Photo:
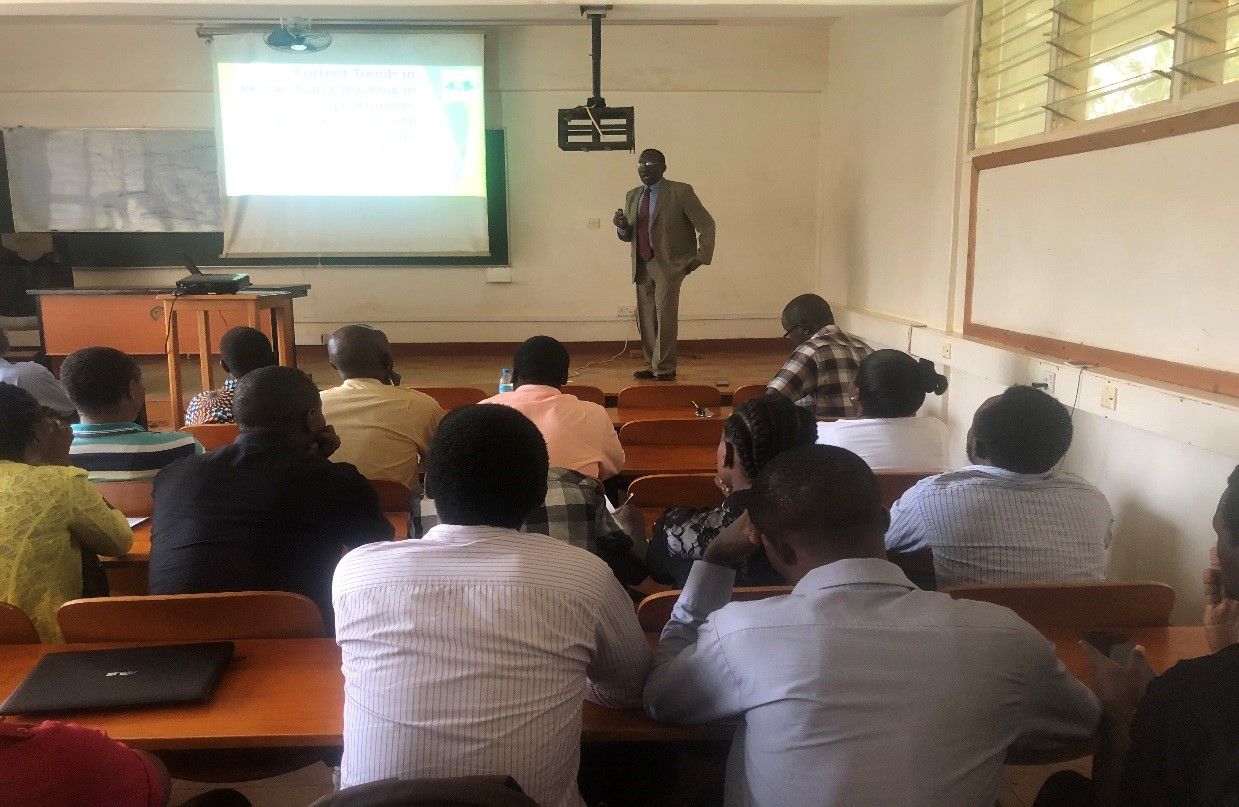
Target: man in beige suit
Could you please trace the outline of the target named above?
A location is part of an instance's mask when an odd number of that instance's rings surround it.
[[[639,157],[638,172],[642,185],[627,192],[624,208],[616,211],[614,221],[619,239],[632,244],[633,281],[636,285],[638,321],[647,368],[633,374],[638,379],[674,380],[676,375],[679,285],[688,274],[711,262],[715,241],[715,222],[698,198],[691,185],[664,179],[666,164],[662,152],[646,148]]]

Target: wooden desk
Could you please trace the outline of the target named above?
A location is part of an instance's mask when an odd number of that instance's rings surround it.
[[[340,652],[333,639],[237,640],[237,656],[226,671],[211,701],[207,704],[98,713],[61,715],[62,719],[107,731],[113,738],[147,750],[265,749],[276,748],[339,747],[342,743],[343,687]],[[725,725],[681,727],[655,723],[638,710],[610,710],[586,702],[583,706],[583,742],[674,742],[728,739],[732,728]],[[1146,648],[1154,671],[1162,672],[1179,660],[1207,654],[1203,628],[1145,629],[1131,632],[1132,638]],[[60,650],[100,647],[107,645],[0,645],[0,699],[6,698],[43,655]],[[1056,641],[1060,656],[1075,674],[1087,677],[1087,663],[1074,636],[1062,635]]]
[[[626,460],[620,475],[630,478],[651,474],[666,473],[714,473],[717,469],[717,445],[632,445],[625,447]]]
[[[1124,631],[1135,643],[1144,646],[1151,667],[1155,673],[1161,674],[1179,661],[1210,654],[1203,627],[1172,627]],[[1012,749],[1005,763],[1012,765],[1036,765],[1059,764],[1091,755],[1095,752],[1095,739],[1091,738],[1077,744],[1044,751],[1033,751]],[[1084,650],[1080,645],[1081,633],[1073,631],[1057,631],[1047,636],[1055,644],[1057,653],[1070,672],[1092,689],[1094,685],[1091,665]]]
[[[139,748],[152,751],[342,747],[343,693],[340,652],[333,639],[237,640],[237,656],[222,677],[211,701],[207,704],[56,716],[61,719],[106,731],[113,738]],[[584,702],[582,734],[583,742],[669,742],[729,739],[731,726],[679,727],[656,723],[639,710],[612,710]],[[0,645],[0,700],[7,697],[43,654],[63,650],[99,648],[109,645]]]
[[[157,298],[174,293],[175,289],[170,287],[113,287],[109,288],[41,289],[29,291],[39,300],[42,337],[46,352],[52,356],[65,356],[83,347],[102,345],[115,347],[133,355],[164,355],[166,336],[163,307]],[[232,317],[226,321],[217,313],[210,318],[213,351],[219,352],[218,338],[230,326],[243,323]],[[294,298],[306,297],[310,287],[307,283],[282,286],[253,286],[248,292],[284,291]],[[256,325],[270,337],[275,336],[272,324],[268,321]]]
[[[185,401],[182,387],[181,364],[180,320],[182,316],[192,315],[197,322],[201,384],[203,390],[213,389],[215,385],[213,378],[214,363],[211,356],[213,347],[211,317],[231,315],[233,322],[258,329],[263,318],[259,315],[265,311],[270,312],[273,341],[280,366],[295,366],[292,294],[280,291],[261,291],[253,293],[185,295],[160,295],[157,299],[162,306],[164,321],[167,325],[166,354],[172,424],[173,428],[179,428],[184,424]]]
[[[1202,657],[1211,654],[1203,627],[1171,627],[1124,631],[1135,643],[1144,647],[1150,664],[1155,673],[1161,674],[1180,660]],[[1093,684],[1092,669],[1084,650],[1080,645],[1081,634],[1063,631],[1050,633],[1049,637],[1055,644],[1059,657],[1075,676],[1092,688]]]
[[[639,420],[684,420],[698,419],[691,405],[674,408],[659,408],[627,407],[608,410],[613,422],[617,428],[629,422]],[[712,413],[712,419],[725,419],[732,413],[732,408],[727,406],[713,406],[708,408]]]

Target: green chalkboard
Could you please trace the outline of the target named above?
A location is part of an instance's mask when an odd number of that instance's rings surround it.
[[[245,267],[322,265],[327,266],[499,266],[508,264],[507,187],[505,135],[503,129],[487,129],[485,135],[490,255],[483,256],[351,257],[260,258],[224,259],[219,257],[223,246],[223,234],[217,232],[189,233],[58,232],[52,235],[56,248],[74,267],[144,267],[181,266],[186,255],[201,267],[241,266]],[[14,229],[3,143],[0,139],[0,228],[6,233]]]

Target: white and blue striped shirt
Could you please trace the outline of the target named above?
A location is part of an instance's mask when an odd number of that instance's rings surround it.
[[[499,774],[512,776],[529,796],[545,807],[582,807],[577,783],[584,697],[611,708],[638,706],[652,656],[629,597],[605,563],[586,551],[545,536],[494,527],[438,525],[419,540],[374,543],[353,550],[338,564],[333,589],[337,641],[342,649],[345,684],[344,747],[341,782],[344,787],[393,777],[420,778]]]
[[[924,479],[909,490],[893,505],[886,543],[888,550],[907,551],[932,547],[938,587],[979,584],[1099,580],[1105,578],[1107,553],[1113,534],[1113,516],[1105,495],[1077,475],[1063,473],[1021,474],[990,466],[973,465]]]

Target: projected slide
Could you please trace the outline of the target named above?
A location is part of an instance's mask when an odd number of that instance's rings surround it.
[[[217,64],[225,191],[228,196],[443,197],[485,197],[484,120],[482,66],[344,64],[224,63]]]

